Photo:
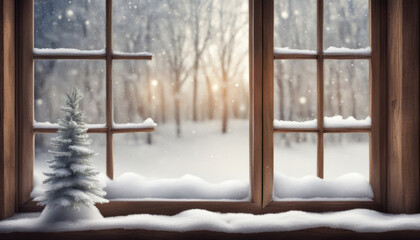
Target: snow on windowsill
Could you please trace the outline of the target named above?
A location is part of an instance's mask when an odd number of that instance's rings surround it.
[[[321,179],[315,176],[307,176],[299,178],[290,177],[279,173],[274,173],[274,201],[290,199],[309,201],[338,201],[336,200],[345,201],[351,199],[360,201],[373,200],[373,191],[368,180],[358,173],[351,173],[343,175],[334,179]]]
[[[124,129],[137,128],[141,129],[142,128],[154,128],[158,125],[150,118],[148,118],[141,123],[131,123],[119,124],[113,123],[113,128],[118,129]]]
[[[45,55],[83,55],[87,56],[92,55],[101,55],[106,53],[105,50],[106,49],[96,50],[84,50],[68,48],[58,48],[54,49],[46,48],[34,48],[33,52],[34,54]]]
[[[59,128],[59,124],[57,123],[51,123],[47,121],[45,122],[40,122],[34,121],[33,123],[33,127],[36,129],[41,129],[39,128],[46,129],[57,129]],[[106,124],[85,124],[85,126],[89,129],[94,129],[105,128],[106,126]]]
[[[143,57],[141,56],[146,57],[153,57],[153,54],[149,52],[137,52],[131,53],[116,51],[113,52],[114,55],[123,56],[134,56],[139,57],[137,56]]]
[[[371,48],[369,47],[357,49],[353,49],[342,47],[339,48],[335,47],[328,47],[324,52],[324,54],[332,55],[349,54],[363,55],[367,55],[371,54]]]
[[[367,117],[364,119],[356,119],[351,116],[347,118],[342,117],[337,115],[332,117],[324,117],[324,128],[341,128],[346,127],[350,128],[365,127],[371,127],[371,118]],[[286,121],[274,119],[273,123],[274,129],[292,129],[296,128],[305,129],[310,129],[317,128],[317,119],[305,121]]]
[[[109,200],[120,201],[155,201],[159,200],[170,201],[233,201],[250,201],[250,190],[249,183],[241,180],[229,180],[216,183],[210,183],[198,177],[187,174],[179,178],[161,179],[150,179],[135,173],[127,172],[113,180],[101,173],[99,177],[100,181],[104,182],[106,186],[104,190],[108,194],[104,197]],[[38,174],[34,174],[34,188],[30,195],[33,199],[43,196],[47,186],[42,183],[45,177]]]
[[[232,233],[250,233],[273,232],[282,232],[324,227],[336,229],[342,229],[360,232],[382,232],[404,230],[420,230],[420,214],[388,214],[366,209],[356,209],[343,211],[320,213],[314,213],[299,211],[291,211],[279,213],[258,215],[243,213],[218,213],[205,210],[195,209],[185,211],[173,216],[142,214],[112,217],[93,220],[82,220],[70,222],[45,223],[39,220],[40,213],[24,213],[16,214],[11,218],[0,222],[0,233],[23,232],[53,232],[99,230],[110,229],[137,229],[163,231],[185,232],[190,231],[208,231]]]
[[[294,54],[311,55],[316,55],[317,53],[316,51],[312,50],[305,50],[295,49],[291,49],[287,47],[282,47],[284,48],[275,48],[274,50],[274,54]]]

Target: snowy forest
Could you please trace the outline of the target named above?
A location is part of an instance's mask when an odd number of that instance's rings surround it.
[[[153,60],[113,60],[113,98],[115,123],[139,123],[150,117],[158,124],[154,133],[127,133],[114,135],[114,167],[115,177],[131,172],[154,178],[177,178],[190,174],[215,183],[227,180],[249,181],[249,25],[248,0],[113,0],[113,52],[118,53],[134,53],[145,52],[153,54]],[[85,111],[85,121],[90,124],[105,124],[105,60],[35,60],[35,121],[55,123],[61,116],[60,110],[65,92],[77,85],[85,95],[80,107]],[[34,14],[35,48],[68,48],[84,50],[101,50],[105,48],[105,0],[34,0]],[[274,107],[275,119],[289,121],[305,121],[317,119],[317,103],[316,60],[276,60],[274,79]],[[324,81],[325,116],[330,117],[338,115],[363,119],[369,116],[369,60],[325,60]],[[335,47],[358,49],[369,47],[369,29],[368,0],[326,0],[324,14],[324,48]],[[316,50],[316,0],[275,0],[275,14],[274,37],[275,47],[306,50]],[[369,137],[367,133],[349,134],[325,134],[325,174],[328,179],[350,172],[359,172],[367,179],[369,175]],[[316,175],[316,134],[308,133],[275,134],[275,171],[289,174],[293,176]],[[35,138],[35,171],[43,171],[52,134],[37,134]],[[105,172],[105,134],[90,134],[94,142],[93,149],[99,153],[95,160],[101,172]]]

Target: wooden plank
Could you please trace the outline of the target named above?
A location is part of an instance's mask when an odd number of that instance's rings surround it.
[[[372,55],[368,54],[330,54],[320,53],[320,55],[316,54],[278,54],[274,53],[274,57],[272,57],[276,60],[281,59],[317,59],[321,57],[321,58],[326,59],[339,59],[337,60],[344,59],[370,59]]]
[[[111,55],[113,50],[112,45],[112,0],[106,0],[106,52],[107,56],[106,61],[106,118],[107,130],[106,153],[106,166],[107,176],[111,179],[113,179],[114,172],[113,165],[113,132],[111,131],[113,120],[113,63]]]
[[[370,162],[369,166],[370,174],[369,179],[374,195],[374,200],[380,205],[386,207],[386,152],[387,130],[387,103],[386,58],[386,2],[378,0],[370,0],[369,4],[370,14],[369,26],[370,30],[370,45],[372,49],[372,57],[370,63],[370,79],[369,83],[370,101],[369,105],[372,122],[372,130],[370,136]]]
[[[420,2],[416,0],[394,0],[388,2],[388,54],[389,58],[388,73],[389,88],[388,111],[389,128],[388,149],[388,211],[398,213],[414,213],[419,211],[419,123],[419,23],[418,19]]]
[[[152,132],[156,129],[154,128],[110,128],[112,129],[104,128],[90,128],[86,131],[89,133],[106,133],[109,131],[111,131],[113,133],[129,133],[148,132]],[[58,129],[56,128],[34,128],[33,131],[33,133],[57,133]]]
[[[346,128],[324,128],[323,130],[317,129],[293,128],[295,129],[289,128],[277,128],[273,130],[275,134],[276,133],[280,133],[297,132],[306,132],[317,133],[321,132],[328,133],[356,133],[360,132],[364,133],[364,132],[368,133],[371,132],[371,128],[369,127],[364,127],[360,128],[356,127],[350,127]]]
[[[376,210],[380,211],[382,209],[380,205],[373,201],[275,201],[277,202],[272,202],[265,208],[263,210],[264,213],[270,213],[286,211],[295,210],[313,212],[322,212],[337,211],[341,211],[358,208],[363,208]]]
[[[34,137],[32,131],[34,115],[33,109],[34,93],[34,83],[33,79],[34,73],[32,55],[33,57],[33,16],[33,0],[24,0],[16,2],[19,4],[17,8],[19,21],[18,20],[19,27],[17,32],[18,36],[18,66],[19,70],[18,81],[18,95],[17,100],[19,105],[18,110],[18,183],[19,187],[18,192],[18,207],[22,206],[30,199],[29,195],[33,187],[33,173],[34,151]]]
[[[13,215],[15,211],[15,186],[16,182],[15,175],[15,55],[15,39],[14,35],[15,31],[15,26],[14,22],[15,16],[15,8],[13,0],[5,0],[0,3],[0,77],[0,95],[1,99],[0,104],[0,219],[4,219]]]
[[[262,32],[263,0],[249,0],[249,13],[250,17],[249,24],[249,41],[250,57],[249,61],[250,67],[250,134],[250,172],[251,194],[251,201],[260,207],[262,203],[263,182],[262,175],[262,161],[263,155],[262,134],[262,109],[263,103],[262,99],[263,94],[262,63],[263,65]]]
[[[263,0],[263,69],[263,120],[263,164],[263,207],[267,206],[272,201],[273,183],[273,125],[274,115],[273,111],[274,91],[273,93],[274,86],[274,82],[273,78],[274,70],[273,52],[274,46],[274,0]]]
[[[322,57],[323,49],[323,32],[324,10],[324,0],[317,0],[317,51],[319,56],[317,59],[317,122],[319,131],[317,137],[317,175],[319,178],[323,178],[324,172],[324,118],[324,76],[323,55]]]
[[[58,60],[62,59],[71,60],[81,60],[79,59],[88,60],[106,60],[109,56],[111,59],[118,60],[152,60],[153,56],[145,55],[137,55],[115,54],[96,54],[98,55],[91,54],[87,55],[81,54],[73,54],[69,55],[63,54],[33,54],[33,59],[52,60]]]

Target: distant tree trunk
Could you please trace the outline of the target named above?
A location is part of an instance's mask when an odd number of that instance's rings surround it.
[[[214,97],[212,89],[212,85],[211,84],[210,79],[207,74],[205,78],[206,79],[206,83],[208,92],[208,109],[207,113],[209,119],[212,120],[214,117]]]
[[[228,107],[227,90],[228,92],[227,86],[227,82],[228,80],[226,74],[223,74],[222,81],[223,79],[222,94],[222,132],[223,134],[227,133],[228,117]]]
[[[160,113],[161,118],[161,122],[164,123],[166,122],[166,114],[165,110],[166,112],[165,105],[166,107],[165,97],[165,93],[164,86],[161,82],[159,85],[159,86],[161,102],[160,106],[161,108],[161,115]]]
[[[181,127],[180,110],[180,105],[179,94],[177,94],[175,95],[174,104],[175,108],[174,110],[175,114],[176,130],[176,134],[178,138],[181,137]]]
[[[198,74],[199,62],[199,58],[197,55],[194,62],[193,71],[193,104],[192,102],[193,114],[192,119],[194,122],[198,122],[197,111],[198,85]]]
[[[152,91],[151,87],[150,70],[149,66],[147,63],[145,71],[147,87],[148,97],[148,108],[147,106],[148,112],[148,117],[154,118],[155,117],[153,113],[153,106]],[[146,26],[146,30],[145,43],[146,49],[151,49],[151,38],[150,34],[151,30],[151,21],[150,16],[148,16],[146,22],[147,20]],[[153,133],[149,132],[147,134],[147,141],[146,139],[147,144],[151,145],[153,143],[152,134]]]

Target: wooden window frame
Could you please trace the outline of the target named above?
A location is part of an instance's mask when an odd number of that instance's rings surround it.
[[[370,23],[372,27],[370,35],[372,53],[370,57],[372,61],[370,79],[371,95],[370,99],[372,122],[370,148],[370,169],[372,169],[370,180],[375,196],[374,202],[356,201],[310,201],[272,202],[273,172],[273,62],[275,58],[273,51],[274,9],[274,0],[249,0],[249,35],[250,93],[250,135],[250,181],[251,199],[247,202],[204,201],[113,201],[109,203],[97,205],[104,216],[111,216],[138,213],[165,214],[174,214],[187,209],[198,208],[222,212],[243,212],[256,213],[275,212],[296,209],[310,211],[328,211],[350,209],[360,207],[375,209],[382,209],[385,203],[386,177],[385,155],[386,151],[386,121],[378,121],[386,118],[386,113],[383,109],[383,105],[386,101],[386,87],[383,75],[380,70],[385,68],[382,54],[386,51],[383,35],[384,33],[382,24],[385,11],[381,10],[380,0],[370,0]],[[106,0],[106,53],[102,54],[86,56],[68,55],[42,55],[33,53],[33,29],[34,9],[33,0],[19,0],[16,7],[17,11],[17,41],[18,91],[18,128],[17,155],[18,161],[17,208],[17,212],[38,211],[42,208],[29,198],[33,186],[34,142],[34,134],[39,133],[53,133],[56,129],[33,128],[34,104],[34,59],[100,59],[106,61],[106,116],[107,124],[105,128],[89,129],[90,133],[107,133],[107,175],[113,178],[113,163],[112,154],[113,134],[123,132],[150,132],[154,129],[116,129],[112,127],[113,112],[112,97],[112,63],[114,59],[125,59],[150,60],[150,57],[140,56],[127,56],[112,54],[112,0]],[[318,75],[322,73],[322,60],[330,57],[319,52],[322,47],[318,46],[318,54],[310,57],[318,61]],[[322,11],[323,0],[318,0],[318,11]],[[333,56],[344,60],[350,56]],[[287,57],[298,58],[302,57],[297,55]],[[318,86],[318,91],[322,91],[322,86]]]

